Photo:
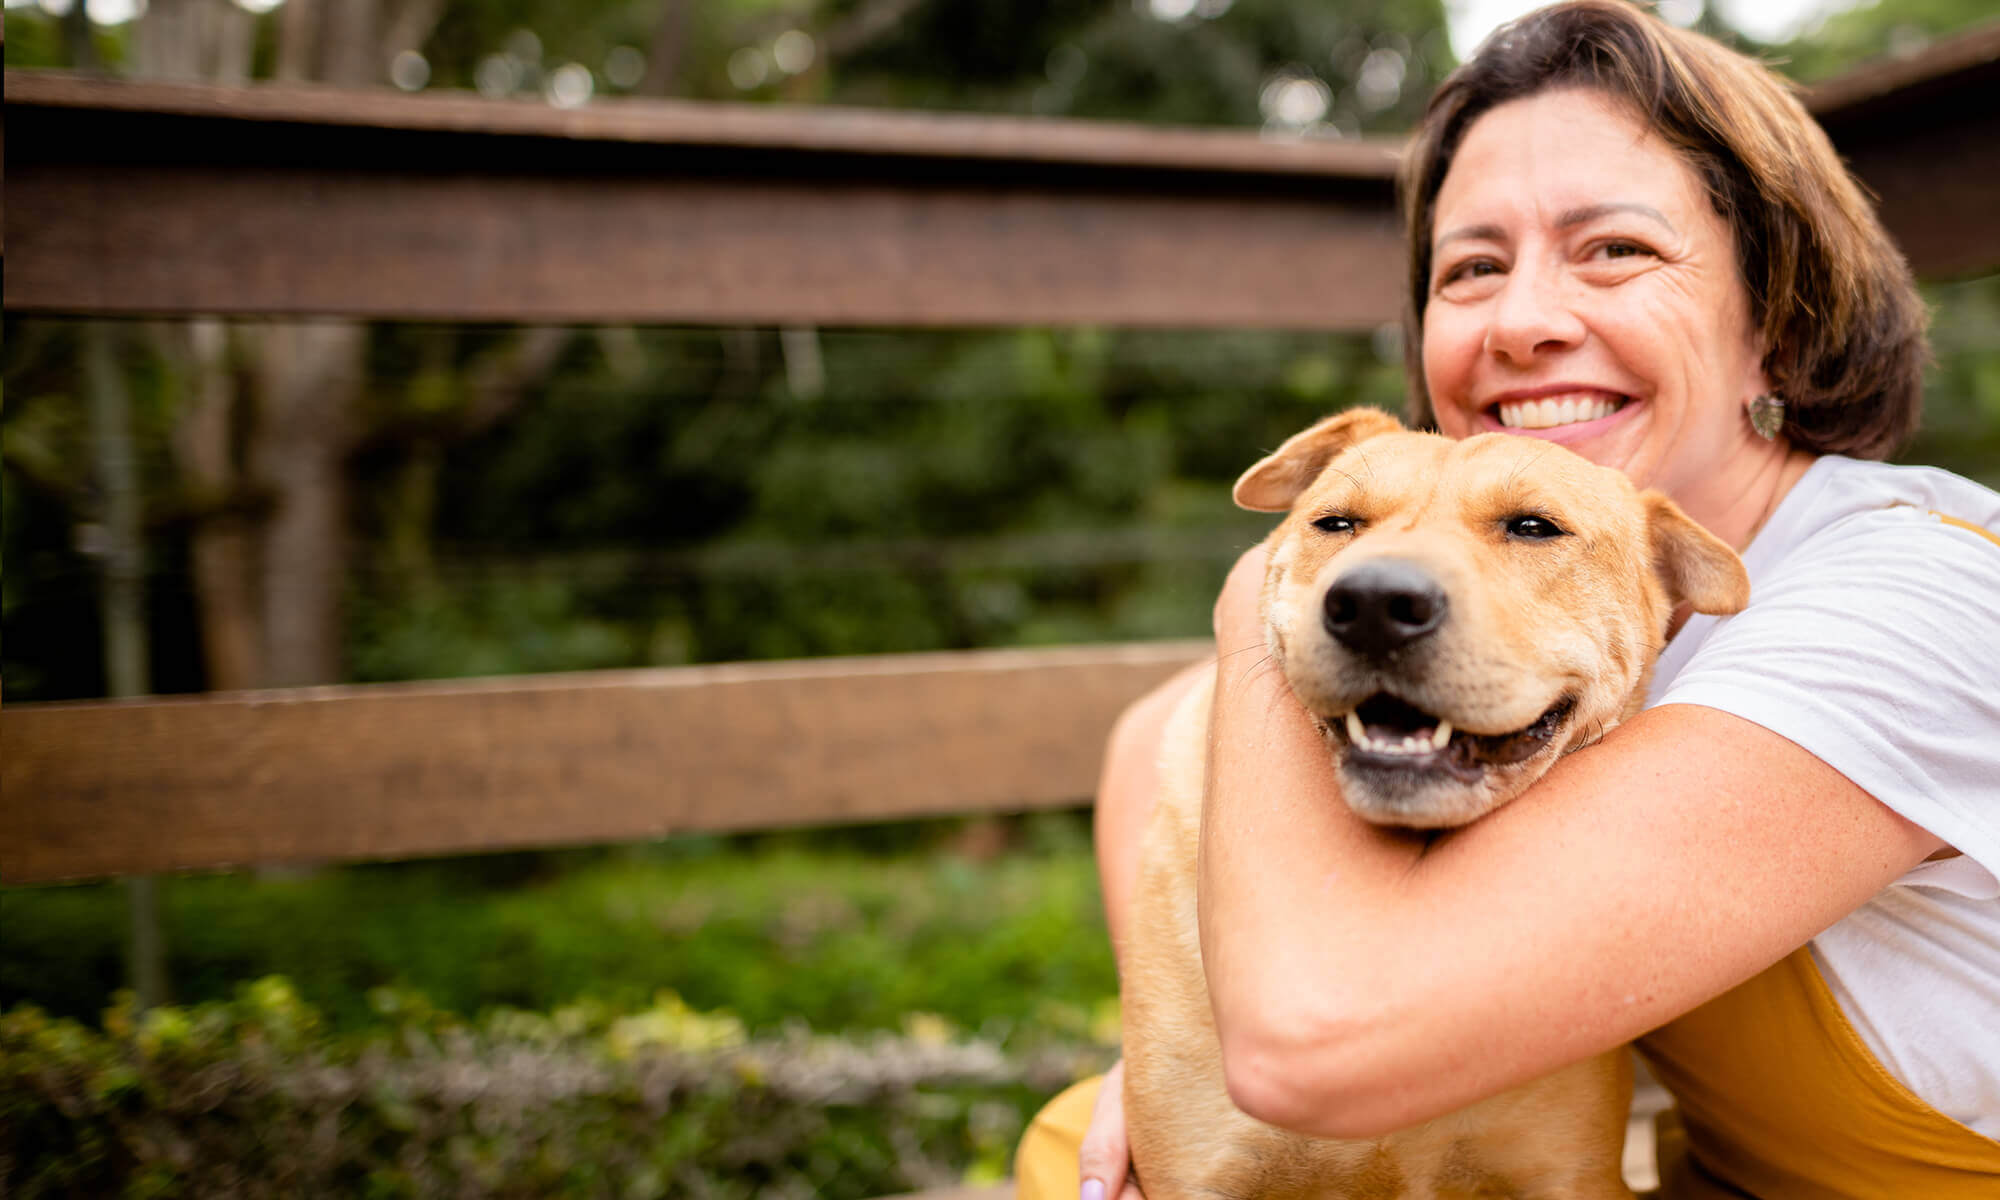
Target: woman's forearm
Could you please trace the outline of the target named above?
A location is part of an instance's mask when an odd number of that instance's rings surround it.
[[[1366,1023],[1390,1018],[1378,1002],[1392,1000],[1393,983],[1374,965],[1392,948],[1369,944],[1376,935],[1393,936],[1392,922],[1351,921],[1356,906],[1381,907],[1415,863],[1421,844],[1362,823],[1344,806],[1324,741],[1290,692],[1273,658],[1253,651],[1225,658],[1219,668],[1210,731],[1199,892],[1204,962],[1232,1095],[1251,1114],[1295,1128],[1325,1114],[1324,1092],[1351,1088],[1358,1055],[1370,1044]]]

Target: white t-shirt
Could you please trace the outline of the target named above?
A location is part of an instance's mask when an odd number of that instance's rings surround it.
[[[1743,556],[1753,585],[1750,607],[1731,618],[1694,616],[1668,645],[1657,668],[1648,704],[1694,703],[1742,716],[1799,744],[1901,815],[1960,850],[1962,856],[1922,864],[1811,942],[1817,965],[1846,1016],[1881,1064],[1933,1109],[1990,1137],[2000,1137],[2000,545],[1934,518],[1933,511],[2000,532],[2000,495],[1944,471],[1829,457],[1820,458],[1791,490]]]

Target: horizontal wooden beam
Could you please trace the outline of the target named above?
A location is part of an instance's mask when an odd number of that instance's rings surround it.
[[[1028,324],[1369,329],[1397,318],[1403,282],[1391,184],[1398,143],[1268,139],[1246,131],[1166,129],[1098,122],[616,100],[574,110],[440,92],[416,95],[271,84],[233,88],[7,72],[6,306],[10,311],[120,315],[334,316],[408,320],[954,326]],[[1866,183],[1920,275],[1952,277],[2000,268],[2000,224],[1989,221],[2000,180],[2000,25],[1950,38],[1913,57],[1870,65],[1809,91],[1807,102]]]
[[[1398,316],[1402,265],[1393,207],[1393,144],[1270,140],[1248,132],[1165,130],[1096,123],[619,101],[567,112],[536,104],[266,85],[246,89],[138,83],[12,71],[7,76],[6,308],[20,312],[354,317],[420,320],[950,326],[1041,324],[1371,329]]]
[[[0,721],[0,883],[13,884],[265,863],[369,860],[654,838],[677,833],[844,823],[1078,804],[1093,794],[1103,740],[1120,708],[1174,671],[1211,653],[1205,643],[1175,643],[891,656],[101,702],[5,706]]]
[[[2000,22],[1937,43],[1914,56],[1867,65],[1811,90],[1805,100],[1853,171],[1875,195],[1881,217],[1920,277],[1962,277],[2000,271],[2000,222],[1993,217],[2000,204]]]

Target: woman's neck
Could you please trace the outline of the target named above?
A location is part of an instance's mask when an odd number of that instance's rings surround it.
[[[1696,494],[1673,497],[1688,515],[1739,553],[1745,552],[1787,494],[1812,465],[1815,455],[1781,444],[1734,472],[1717,471]],[[1677,607],[1671,617],[1667,633],[1672,638],[1693,613],[1685,603]]]
[[[1740,553],[1745,551],[1788,493],[1812,465],[1815,455],[1782,444],[1773,446],[1771,453],[1750,461],[1734,471],[1719,471],[1693,495],[1675,498],[1689,516]]]

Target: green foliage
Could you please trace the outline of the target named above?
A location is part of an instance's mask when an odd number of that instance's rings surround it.
[[[421,995],[380,989],[373,996],[380,1023],[362,1035],[332,1036],[288,981],[274,975],[240,986],[229,1000],[136,1013],[123,997],[106,1014],[101,1032],[24,1006],[0,1015],[0,1193],[18,1197],[426,1197],[868,1196],[957,1181],[998,1179],[1032,1107],[1078,1073],[1101,1067],[1103,1052],[1081,1045],[1010,1058],[989,1041],[957,1035],[941,1020],[913,1021],[905,1032],[839,1040],[797,1029],[753,1040],[731,1014],[699,1012],[668,991],[631,1010],[577,1003],[545,1014],[502,1008],[473,1023],[433,1008]]]
[[[1935,360],[1926,382],[1924,419],[1921,430],[1900,460],[1941,466],[2000,490],[2000,275],[1926,287],[1934,316],[1931,337]]]
[[[173,983],[186,1005],[135,1015],[117,988],[124,914],[116,885],[0,891],[0,1108],[0,1192],[12,1196],[429,1196],[874,1195],[1004,1175],[1026,1116],[1064,1083],[1104,1066],[1117,1038],[1115,988],[1083,822],[1069,814],[1008,822],[1016,852],[982,860],[948,852],[965,826],[883,826],[830,835],[692,839],[619,851],[567,851],[329,871],[293,878],[181,878],[164,890]]]
[[[1771,49],[1771,54],[1788,75],[1805,83],[1816,83],[1870,61],[1915,53],[1934,40],[1992,21],[1995,15],[1991,0],[1879,0],[1853,4],[1791,42]]]
[[[668,988],[702,1008],[728,1009],[761,1033],[798,1018],[822,1030],[892,1030],[919,1010],[1017,1044],[1077,1032],[1117,989],[1084,828],[1072,816],[1045,816],[1012,823],[1023,851],[980,862],[952,853],[943,835],[881,830],[832,835],[682,841],[616,851],[550,853],[343,869],[293,878],[242,875],[180,878],[163,889],[163,924],[176,998],[192,1002],[220,1001],[245,978],[283,973],[342,1031],[365,1030],[378,1020],[370,988],[419,990],[444,1009],[471,1014],[497,1005],[547,1010],[588,997],[627,1009]],[[0,1005],[29,1004],[82,1020],[100,1012],[122,980],[124,901],[118,885],[0,890]],[[864,847],[869,838],[926,853],[885,854]]]
[[[1259,126],[1270,117],[1263,103],[1266,85],[1286,77],[1313,78],[1326,86],[1326,111],[1314,124],[1316,132],[1350,135],[1408,128],[1432,88],[1454,64],[1444,29],[1443,7],[1434,0],[1362,0],[1335,6],[1287,0],[1237,0],[1229,4],[1192,4],[1181,20],[1161,19],[1145,3],[1020,3],[1010,0],[921,5],[897,27],[840,64],[836,79],[819,98],[905,108],[953,108],[1197,125]],[[1364,65],[1376,51],[1383,51],[1363,88]]]
[[[1269,522],[1233,509],[1228,484],[1262,451],[1328,410],[1356,400],[1398,404],[1398,374],[1363,340],[1280,333],[1175,334],[1027,329],[1003,333],[823,332],[812,337],[820,384],[807,394],[792,387],[789,355],[775,333],[638,330],[623,335],[615,351],[586,350],[493,429],[469,440],[408,449],[388,444],[363,465],[362,563],[349,593],[351,676],[366,680],[1201,634],[1222,572]],[[397,353],[377,354],[390,378],[405,369]],[[413,523],[420,553],[399,552]],[[385,329],[390,343],[416,334]]]

